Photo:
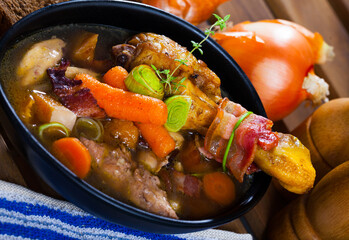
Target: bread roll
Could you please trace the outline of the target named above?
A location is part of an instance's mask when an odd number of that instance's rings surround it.
[[[302,143],[311,151],[311,159],[317,174],[316,181],[317,182],[328,172],[345,161],[349,160],[349,98],[338,98],[326,103],[321,106],[304,122],[291,133],[293,135],[299,138]]]
[[[22,1],[14,0],[8,0],[4,1],[0,1],[0,37],[16,22],[25,16],[34,11],[52,4],[57,3],[68,1],[66,0],[25,0],[26,1],[20,0]]]
[[[267,239],[272,240],[304,240],[308,239],[321,240],[342,240],[349,239],[349,190],[348,186],[349,180],[349,162],[347,161],[332,170],[321,179],[310,194],[300,196],[275,215],[268,224],[267,235]]]

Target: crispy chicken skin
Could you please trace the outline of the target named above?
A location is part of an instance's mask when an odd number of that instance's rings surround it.
[[[165,36],[152,33],[140,33],[131,38],[128,43],[128,44],[136,47],[132,49],[133,57],[128,66],[131,69],[141,64],[154,65],[156,68],[161,70],[168,69],[172,72],[180,63],[175,59],[186,59],[188,54],[186,65],[181,65],[174,75],[177,76],[178,82],[185,77],[191,81],[212,100],[217,103],[221,99],[220,84],[220,80],[216,74],[208,68],[204,62],[196,59],[186,48],[181,46],[177,43]],[[116,58],[121,58],[125,55],[118,55],[117,51],[115,51]],[[125,54],[125,48],[118,52]],[[113,50],[117,50],[116,46]]]
[[[279,180],[280,184],[289,191],[299,194],[303,194],[309,191],[313,186],[316,174],[311,162],[309,150],[294,136],[287,134],[278,133],[279,137],[278,145],[270,151],[265,151],[261,148],[257,148],[254,160],[263,171]]]

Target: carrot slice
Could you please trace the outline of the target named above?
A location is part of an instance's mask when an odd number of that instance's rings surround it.
[[[126,91],[127,90],[128,90],[124,82],[124,81],[128,74],[127,70],[120,66],[116,66],[107,71],[103,77],[104,82],[109,85],[116,88],[119,88]]]
[[[212,173],[206,174],[203,178],[203,185],[205,194],[211,199],[223,206],[226,206],[230,204],[234,201],[235,197],[235,186],[233,182],[229,176],[222,172],[214,172]]]
[[[112,117],[136,122],[149,123],[160,125],[165,124],[167,119],[167,107],[165,103],[158,99],[134,93],[111,87],[107,84],[102,83],[88,74],[77,74],[74,80],[81,80],[83,83],[83,87],[89,88],[93,96],[96,99],[99,106],[104,109],[108,116]]]
[[[52,149],[53,155],[57,157],[57,159],[73,172],[80,178],[86,177],[91,167],[91,157],[87,148],[76,138],[70,137],[62,138],[52,143]]]
[[[170,153],[175,149],[175,142],[168,132],[165,128],[164,126],[151,124],[143,123],[136,123],[136,125],[139,129],[142,135],[147,142],[151,148],[155,155],[161,158],[166,156]]]

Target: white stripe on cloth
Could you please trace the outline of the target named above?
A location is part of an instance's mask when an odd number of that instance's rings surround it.
[[[20,202],[24,202],[30,204],[38,204],[56,210],[60,210],[64,212],[68,212],[71,216],[90,216],[90,215],[74,205],[69,202],[59,200],[48,197],[42,194],[39,194],[23,187],[22,186],[6,182],[0,180],[0,197],[2,197],[9,201]]]
[[[79,238],[95,240],[96,239],[101,239],[101,240],[113,238],[125,238],[130,239],[130,235],[124,233],[107,230],[102,230],[98,228],[94,228],[78,227],[67,224],[59,220],[50,218],[49,216],[27,215],[19,213],[14,211],[10,211],[0,208],[1,222],[6,223],[15,224],[27,227],[31,227],[39,229],[43,229],[52,230],[60,234],[73,238]],[[134,235],[134,239],[141,240],[146,240],[146,238],[135,236]],[[109,237],[104,237],[107,235]]]
[[[0,239],[3,240],[1,239],[8,240],[31,240],[30,238],[26,238],[19,236],[13,236],[5,234],[0,234]]]
[[[108,239],[113,238],[117,239],[140,240],[148,239],[146,238],[132,235],[120,232],[112,231],[107,229],[95,228],[79,227],[70,225],[59,220],[48,216],[27,215],[20,213],[4,209],[0,209],[0,215],[4,216],[0,220],[0,222],[14,223],[33,227],[37,228],[54,230],[58,233],[71,237],[81,239]],[[58,210],[69,214],[72,216],[90,217],[92,216],[69,202],[54,199],[41,194],[36,193],[28,189],[18,185],[6,182],[0,180],[0,197],[13,202],[24,203],[45,206],[54,210]],[[252,236],[249,234],[238,234],[228,231],[212,229],[192,233],[182,234],[173,234],[173,236],[190,240],[253,240]],[[27,240],[27,238],[5,235],[0,233],[0,239],[10,239]]]

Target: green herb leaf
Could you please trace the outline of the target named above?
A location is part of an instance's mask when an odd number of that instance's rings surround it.
[[[226,27],[226,23],[230,17],[230,15],[228,15],[223,18],[222,18],[216,14],[213,14],[214,16],[217,20],[210,28],[205,30],[204,32],[206,36],[202,41],[198,43],[194,41],[191,41],[193,48],[186,56],[184,59],[175,59],[175,61],[179,62],[179,63],[174,70],[170,74],[170,70],[166,69],[161,71],[157,69],[153,64],[152,67],[156,72],[162,83],[164,83],[166,88],[168,89],[170,94],[172,93],[172,86],[170,85],[176,85],[176,87],[175,91],[177,91],[180,86],[186,87],[185,86],[181,84],[185,79],[184,77],[179,84],[175,82],[174,82],[177,78],[173,76],[178,69],[183,65],[188,66],[187,64],[189,56],[196,50],[197,50],[202,54],[203,54],[202,45],[209,37],[209,36],[214,34],[213,28],[218,25],[222,31]]]
[[[201,43],[203,42],[199,43],[196,42],[192,41],[191,41],[192,45],[193,45],[194,49],[198,49],[202,47]]]
[[[186,63],[188,62],[188,59],[176,59],[174,60],[180,63],[180,64],[188,66]]]
[[[230,16],[231,15],[227,15],[224,17],[224,21],[227,22],[229,20]]]
[[[157,69],[152,63],[151,66],[156,72],[157,70]]]

